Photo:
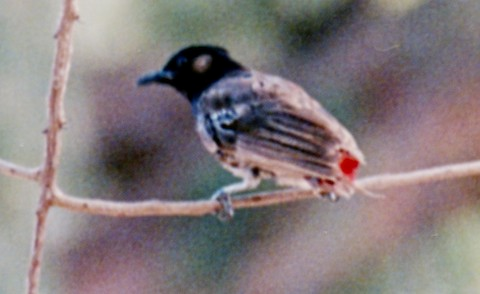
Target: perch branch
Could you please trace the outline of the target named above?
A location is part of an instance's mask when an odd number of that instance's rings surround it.
[[[53,68],[52,78],[48,100],[48,126],[46,132],[46,142],[44,162],[41,171],[41,180],[42,191],[37,209],[36,216],[37,216],[33,247],[28,276],[28,294],[36,294],[39,290],[39,284],[42,254],[44,245],[47,216],[56,194],[56,176],[61,147],[60,132],[64,123],[64,117],[63,102],[70,68],[72,51],[72,31],[74,22],[78,19],[78,12],[75,0],[65,0],[62,14],[59,26],[55,36],[56,40],[56,49]]]
[[[73,211],[92,214],[119,217],[158,216],[200,216],[214,213],[220,208],[218,203],[213,200],[183,201],[169,201],[153,200],[138,202],[120,202],[95,199],[84,199],[74,196],[70,196],[59,192],[53,201],[53,205]],[[381,190],[394,187],[418,184],[457,178],[480,175],[480,161],[461,163],[396,174],[385,174],[368,177],[357,180],[356,184],[359,188],[369,190]],[[233,198],[233,204],[235,209],[267,206],[318,197],[309,190],[290,189],[271,192],[254,193]]]
[[[380,190],[402,186],[427,183],[430,182],[473,176],[480,176],[480,160],[477,161],[474,161],[435,167],[403,173],[393,174],[386,174],[368,177],[357,181],[357,185],[361,188],[365,189]]]

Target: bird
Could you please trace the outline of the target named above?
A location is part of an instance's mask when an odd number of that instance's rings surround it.
[[[233,59],[225,48],[213,45],[190,45],[173,54],[161,70],[147,73],[136,80],[139,86],[158,84],[173,87],[190,102],[195,120],[196,130],[204,146],[219,162],[227,170],[243,181],[227,185],[217,190],[212,197],[221,203],[217,215],[223,220],[232,219],[234,212],[231,195],[256,189],[262,180],[272,180],[282,187],[308,189],[319,195],[335,201],[342,197],[347,199],[360,189],[355,186],[355,178],[358,168],[365,163],[365,158],[351,133],[316,100],[300,86],[293,82],[278,76],[260,72],[246,67]]]

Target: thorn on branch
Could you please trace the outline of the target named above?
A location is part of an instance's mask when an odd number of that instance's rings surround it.
[[[70,3],[66,3],[63,17],[61,21],[62,22],[66,22],[70,24],[72,24],[80,19],[77,6],[75,2],[68,2]],[[60,35],[62,30],[65,26],[61,25],[60,24],[58,29],[54,35],[54,39],[58,39],[59,35]]]
[[[67,122],[62,120],[59,120],[56,122],[58,130],[63,130],[67,124]],[[51,128],[47,127],[42,131],[42,134],[47,135],[49,133],[50,129]]]
[[[58,122],[58,126],[59,130],[65,129],[64,128],[66,124],[66,121],[62,120],[59,120]]]

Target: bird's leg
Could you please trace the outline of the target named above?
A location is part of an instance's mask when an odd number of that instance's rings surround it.
[[[236,183],[223,187],[218,190],[213,194],[212,198],[220,203],[220,209],[217,213],[217,217],[222,221],[227,221],[233,218],[234,214],[234,210],[231,197],[232,194],[256,188],[260,184],[261,180],[259,177],[250,176],[243,179],[243,181]]]

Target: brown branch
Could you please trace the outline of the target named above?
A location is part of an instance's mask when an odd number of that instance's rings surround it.
[[[7,161],[0,159],[0,173],[2,173],[5,175],[29,180],[38,181],[39,181],[40,177],[40,169],[38,168],[29,168],[23,167]]]
[[[59,192],[57,196],[53,201],[53,205],[73,211],[92,214],[119,217],[158,216],[200,216],[214,213],[220,208],[218,203],[213,200],[183,201],[166,201],[154,200],[139,202],[119,202],[94,199],[83,199],[73,196],[66,195]],[[455,164],[396,174],[386,174],[368,177],[359,180],[355,183],[360,189],[371,190],[381,190],[401,186],[418,184],[456,178],[480,175],[480,160],[471,162]],[[235,209],[259,207],[297,201],[305,199],[318,198],[312,191],[291,189],[272,192],[257,193],[240,196],[233,199],[233,204]]]
[[[473,176],[480,176],[480,159],[479,161],[475,161],[460,163],[413,171],[405,173],[393,174],[383,174],[362,179],[356,182],[358,187],[365,189],[380,190],[402,186],[427,183],[430,182]]]
[[[158,216],[200,216],[212,213],[219,208],[217,201],[208,200],[186,201],[172,201],[150,200],[138,202],[131,202],[109,201],[97,199],[84,199],[74,196],[64,194],[60,194],[55,197],[53,205],[73,211],[97,215],[102,215],[118,217]]]
[[[70,69],[72,50],[72,31],[74,22],[78,19],[78,12],[75,0],[64,0],[63,11],[58,30],[54,36],[57,40],[55,57],[53,67],[52,79],[48,101],[48,127],[46,131],[46,137],[45,160],[41,170],[41,181],[42,191],[37,209],[37,215],[34,241],[28,276],[28,293],[33,294],[38,293],[42,255],[45,236],[46,222],[49,210],[51,208],[56,192],[56,176],[61,147],[60,132],[64,123],[64,117],[63,102]]]

